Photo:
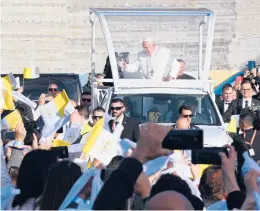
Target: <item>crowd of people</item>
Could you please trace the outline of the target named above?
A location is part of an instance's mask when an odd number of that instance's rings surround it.
[[[217,104],[220,112],[223,118],[224,122],[230,122],[233,115],[239,115],[238,134],[231,134],[234,139],[245,143],[251,156],[256,160],[256,162],[260,163],[260,142],[257,140],[260,136],[259,114],[260,108],[259,93],[259,85],[260,81],[259,78],[259,74],[254,67],[251,71],[246,71],[243,76],[237,78],[233,87],[231,84],[226,84],[223,88],[222,95],[220,100]]]
[[[176,122],[169,126],[152,123],[147,123],[140,126],[138,121],[133,117],[137,115],[127,99],[115,98],[110,103],[110,114],[101,107],[92,108],[91,77],[78,103],[70,99],[68,103],[73,107],[73,111],[67,117],[63,106],[63,114],[60,118],[69,117],[61,127],[57,128],[54,133],[46,137],[43,131],[48,125],[39,111],[48,104],[55,101],[62,91],[53,81],[49,84],[48,93],[44,93],[39,96],[37,106],[34,110],[29,106],[27,101],[13,97],[15,107],[21,115],[22,121],[14,127],[13,137],[9,137],[11,131],[2,127],[1,134],[2,151],[1,156],[1,210],[8,210],[78,210],[142,210],[146,209],[155,210],[229,210],[233,209],[250,210],[260,209],[260,196],[259,187],[260,169],[259,165],[260,157],[259,129],[257,123],[257,112],[252,108],[260,106],[258,99],[259,87],[258,73],[254,70],[245,73],[244,77],[237,80],[234,86],[230,85],[224,86],[222,96],[218,104],[219,110],[225,122],[230,122],[233,115],[240,115],[238,132],[229,135],[234,139],[232,145],[222,146],[228,149],[228,153],[220,152],[221,165],[196,165],[191,162],[191,150],[162,149],[162,142],[170,130],[194,130],[199,129],[192,121],[194,113],[193,105],[184,103],[178,110],[179,116]],[[115,143],[116,150],[110,160],[101,160],[99,155],[90,157],[89,155],[97,144],[110,137],[111,133],[120,140]],[[194,79],[184,73],[185,61],[177,60],[178,71],[165,77],[164,80],[181,79]],[[158,58],[165,54],[166,50],[159,51],[152,39],[147,39],[142,43],[145,51],[158,52]],[[80,134],[70,143],[54,145],[59,140],[65,140],[67,130],[74,129],[79,129]],[[151,67],[145,67],[143,73],[146,79],[154,77]],[[143,51],[134,65],[137,69],[141,67],[145,56]],[[106,131],[98,143],[100,130],[99,126],[102,122]],[[13,111],[1,109],[1,120]],[[119,66],[125,70],[131,70],[130,65],[121,62]],[[123,153],[124,148],[120,143],[127,139],[128,147]],[[165,63],[177,64],[172,60],[165,60]],[[106,75],[98,74],[96,78],[102,79]],[[16,91],[22,95],[23,87]],[[105,86],[102,82],[98,82],[99,87]],[[163,163],[157,160],[163,158]],[[110,147],[106,145],[104,150]]]

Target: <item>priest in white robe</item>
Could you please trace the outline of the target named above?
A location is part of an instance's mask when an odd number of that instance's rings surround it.
[[[137,58],[135,62],[131,64],[127,64],[122,62],[119,62],[119,66],[126,72],[130,72],[134,73],[137,72],[141,73],[141,77],[147,79],[158,79],[167,80],[178,77],[177,76],[180,68],[180,66],[179,62],[175,59],[170,50],[164,47],[161,47],[157,46],[152,38],[146,38],[143,42],[143,46],[144,50],[138,53]]]

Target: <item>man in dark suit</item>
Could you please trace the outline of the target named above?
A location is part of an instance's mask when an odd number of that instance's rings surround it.
[[[242,136],[242,140],[245,142],[247,150],[248,150],[249,154],[255,161],[260,162],[260,131],[257,131],[253,126],[254,118],[252,114],[250,113],[245,113],[240,115],[240,119],[239,122],[240,128],[243,132]]]
[[[123,100],[119,99],[120,98],[116,98],[112,100],[111,107],[110,106],[112,117],[115,119],[109,121],[109,125],[111,132],[113,132],[118,124],[121,124],[124,128],[121,135],[121,139],[125,138],[130,140],[134,142],[137,142],[139,138],[139,123],[134,119],[127,117],[124,115],[125,107]]]
[[[252,98],[253,92],[252,85],[250,81],[244,81],[241,83],[242,99],[233,100],[229,106],[226,112],[224,113],[223,118],[224,122],[229,122],[231,118],[232,115],[238,115],[244,112],[249,111],[249,108],[255,106],[260,106],[260,101],[257,100]]]
[[[228,84],[224,85],[224,86],[222,90],[222,97],[223,99],[218,102],[217,103],[218,108],[222,116],[223,116],[223,115],[227,110],[233,99],[233,90],[232,85]]]

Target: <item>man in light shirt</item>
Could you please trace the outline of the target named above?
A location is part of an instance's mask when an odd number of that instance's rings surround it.
[[[144,50],[138,53],[137,58],[135,62],[131,64],[127,64],[124,62],[119,62],[118,65],[126,72],[139,72],[141,73],[141,77],[147,79],[160,79],[164,80],[166,78],[176,78],[178,74],[180,68],[180,64],[179,63],[173,56],[170,50],[164,47],[159,47],[157,46],[152,38],[146,38],[143,42],[143,48]]]
[[[224,114],[223,117],[224,122],[229,122],[231,118],[232,115],[238,115],[244,112],[249,111],[250,107],[259,106],[260,106],[260,101],[257,100],[252,98],[253,94],[253,92],[252,85],[250,81],[244,80],[241,84],[242,99],[237,99],[232,101],[227,110]]]

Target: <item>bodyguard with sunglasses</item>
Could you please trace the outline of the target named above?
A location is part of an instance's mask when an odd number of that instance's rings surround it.
[[[128,139],[134,142],[137,142],[139,138],[139,124],[137,121],[137,120],[130,118],[124,115],[125,107],[123,100],[119,99],[120,98],[116,98],[112,100],[111,107],[110,107],[112,118],[113,116],[114,120],[110,120],[109,123],[110,131],[113,132],[118,125],[122,125],[124,128],[121,135],[121,139]]]
[[[191,124],[192,119],[193,115],[192,107],[191,107],[187,105],[182,105],[179,109],[179,115],[180,115],[179,119],[186,119],[187,121],[187,123],[190,129],[200,129],[196,126]],[[176,129],[176,124],[175,125],[174,123],[173,128]]]
[[[82,93],[80,103],[81,106],[87,106],[85,107],[90,108],[91,104],[91,92],[87,91],[86,91]]]

